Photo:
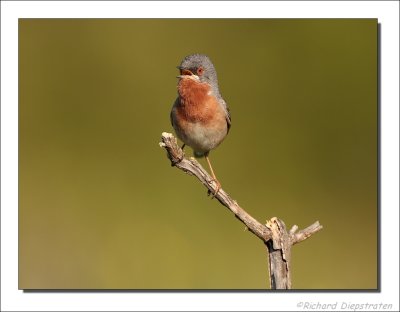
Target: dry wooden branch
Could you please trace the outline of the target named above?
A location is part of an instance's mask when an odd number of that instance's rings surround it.
[[[306,228],[296,233],[298,228],[295,224],[288,233],[286,227],[283,221],[276,218],[267,221],[266,225],[262,224],[250,215],[242,208],[221,188],[215,197],[219,202],[233,212],[238,219],[245,224],[249,230],[264,242],[268,249],[269,261],[270,285],[271,289],[291,289],[290,268],[290,256],[291,246],[306,239],[323,228],[318,221]],[[190,175],[194,175],[208,189],[209,193],[214,193],[217,186],[215,182],[205,169],[193,158],[188,159],[184,157],[183,150],[178,146],[176,138],[172,134],[164,132],[161,138],[160,146],[166,149],[168,157],[173,165]]]

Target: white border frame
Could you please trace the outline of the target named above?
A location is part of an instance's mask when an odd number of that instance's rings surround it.
[[[298,303],[308,302],[325,304],[339,302],[335,311],[343,311],[342,303],[365,304],[392,304],[392,311],[399,310],[399,152],[399,3],[394,1],[277,1],[233,2],[229,1],[209,2],[161,2],[95,1],[73,2],[27,1],[7,2],[1,1],[1,226],[1,311],[106,311],[159,310],[172,311],[195,310],[220,310],[241,311],[250,310],[299,311],[308,310]],[[94,18],[116,17],[121,18],[141,18],[145,17],[162,18],[234,17],[273,18],[378,18],[381,28],[381,195],[381,293],[303,293],[295,292],[290,294],[276,293],[146,293],[142,292],[102,293],[24,293],[18,289],[18,243],[17,239],[18,213],[18,97],[18,18],[39,17],[65,18],[69,17]],[[361,311],[371,310],[364,307]]]

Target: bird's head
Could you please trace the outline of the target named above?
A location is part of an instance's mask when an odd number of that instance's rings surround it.
[[[214,87],[218,88],[217,76],[216,71],[213,64],[207,55],[199,54],[193,54],[185,57],[177,68],[180,70],[180,74],[177,78],[184,79],[192,79],[198,82],[203,83],[207,83]]]

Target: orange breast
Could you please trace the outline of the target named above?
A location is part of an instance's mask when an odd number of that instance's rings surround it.
[[[226,112],[222,105],[220,105],[217,98],[210,92],[211,88],[208,84],[195,81],[190,78],[185,78],[180,80],[178,87],[179,96],[174,105],[171,114],[171,120],[174,128],[179,138],[187,145],[191,147],[198,154],[207,152],[217,147],[223,140],[227,134],[228,128]]]
[[[179,100],[179,104],[176,112],[178,116],[186,121],[194,123],[197,122],[206,125],[211,122],[220,114],[221,108],[216,99],[210,92],[211,88],[208,84],[197,82],[191,79],[185,78],[187,79],[181,79],[178,86]]]

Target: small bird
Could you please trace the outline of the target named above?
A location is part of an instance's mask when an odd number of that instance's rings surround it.
[[[228,133],[231,125],[231,118],[228,106],[220,94],[218,85],[217,74],[214,66],[208,56],[201,54],[193,54],[185,57],[178,67],[180,71],[178,86],[178,96],[172,108],[170,116],[172,125],[179,139],[184,142],[182,149],[187,145],[193,149],[195,158],[204,156],[209,166],[213,179],[217,185],[213,197],[217,194],[221,187],[221,183],[217,180],[209,159],[209,152],[217,147],[224,139]]]

